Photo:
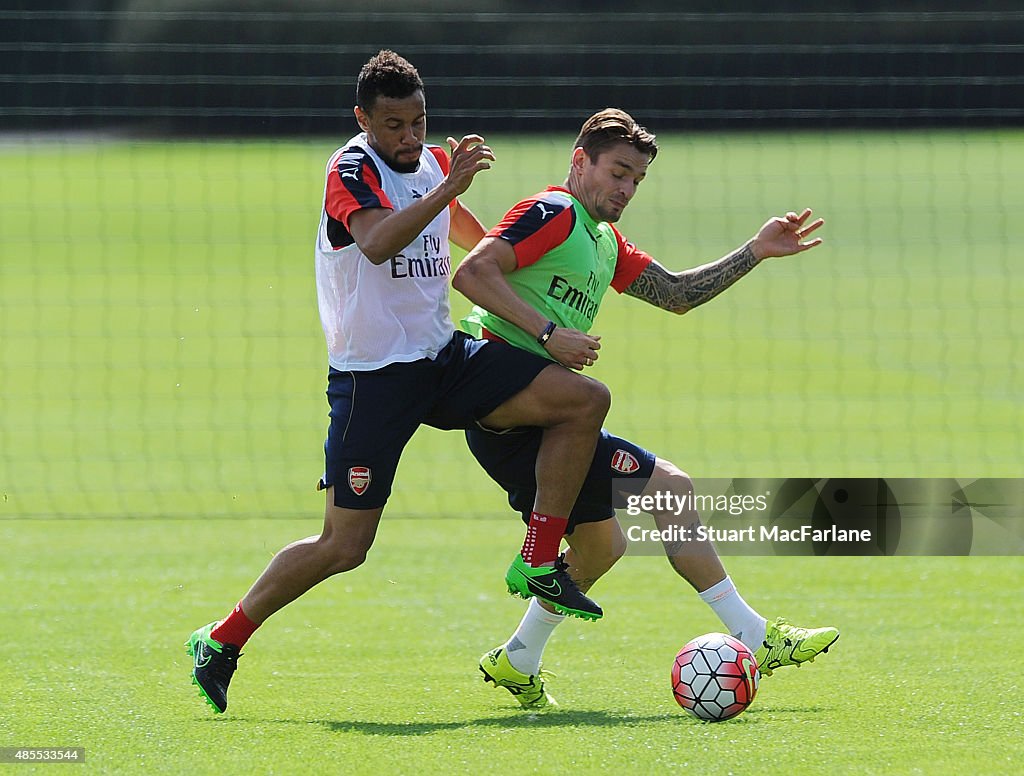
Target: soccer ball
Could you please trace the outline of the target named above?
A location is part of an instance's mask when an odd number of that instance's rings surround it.
[[[758,688],[760,673],[753,655],[745,645],[734,637],[719,633],[710,633],[695,638],[686,644],[676,656],[672,670],[672,684],[674,696],[679,705],[700,719],[713,722],[722,721],[735,717],[747,708],[754,699]]]

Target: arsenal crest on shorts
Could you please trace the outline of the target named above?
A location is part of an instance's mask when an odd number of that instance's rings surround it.
[[[614,470],[624,474],[630,474],[637,471],[640,467],[639,463],[635,457],[627,451],[622,449],[617,449],[612,456],[610,466]]]
[[[350,488],[356,495],[360,496],[364,494],[368,488],[371,481],[371,470],[363,465],[349,468],[348,477],[348,483]]]

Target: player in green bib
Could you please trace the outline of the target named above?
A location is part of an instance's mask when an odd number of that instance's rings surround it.
[[[614,225],[636,192],[658,150],[654,136],[623,111],[607,108],[587,120],[575,142],[567,181],[517,203],[464,260],[453,279],[453,285],[476,304],[462,322],[466,330],[477,337],[501,339],[580,371],[597,360],[601,339],[588,333],[609,287],[674,313],[683,313],[712,299],[767,258],[801,253],[822,243],[819,238],[806,239],[824,223],[808,210],[768,220],[751,240],[725,257],[690,270],[672,273],[624,238]],[[560,561],[584,593],[623,555],[627,543],[613,511],[630,495],[693,494],[693,482],[680,468],[633,443],[603,430],[586,480],[564,530],[568,549]],[[781,667],[810,662],[838,639],[837,628],[799,628],[780,618],[770,622],[746,603],[725,571],[712,542],[704,540],[664,544],[673,568],[714,611],[728,631],[752,649],[763,676]],[[545,643],[564,617],[534,597],[513,637],[480,658],[484,679],[509,690],[525,708],[539,708],[552,704],[539,668]],[[480,427],[466,432],[471,451],[488,473],[506,491],[511,507],[532,521],[536,455],[543,430],[525,429],[499,434]],[[695,509],[681,513],[652,511],[659,528],[684,528],[694,535],[701,518]],[[506,578],[510,592],[530,597],[512,566]]]
[[[558,327],[588,332],[592,326],[604,295],[612,283],[624,246],[627,260],[639,270],[644,262],[642,255],[626,246],[617,230],[610,223],[595,220],[569,191],[560,187],[549,187],[546,191],[517,205],[497,228],[504,239],[515,245],[527,243],[517,254],[517,269],[504,278],[514,293],[534,309],[542,312]],[[532,334],[479,306],[475,306],[463,322],[465,330],[478,337],[487,332],[518,346],[550,358],[550,354]],[[515,238],[528,235],[533,241]]]

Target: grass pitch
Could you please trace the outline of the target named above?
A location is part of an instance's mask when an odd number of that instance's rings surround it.
[[[748,600],[768,615],[786,614],[799,623],[835,623],[844,631],[837,645],[812,665],[779,670],[763,682],[753,706],[734,721],[703,724],[681,711],[672,699],[669,677],[673,655],[691,636],[721,628],[709,610],[657,557],[627,557],[594,591],[608,614],[600,623],[565,622],[550,642],[544,665],[559,675],[549,684],[561,707],[542,714],[525,714],[508,693],[484,684],[475,665],[480,654],[508,637],[524,607],[501,590],[500,572],[521,531],[511,520],[386,519],[367,565],[322,585],[271,619],[247,646],[231,688],[228,714],[215,717],[188,682],[189,661],[181,645],[191,630],[225,611],[279,546],[316,526],[292,521],[198,520],[4,521],[0,526],[5,551],[2,612],[7,637],[0,641],[0,680],[7,710],[0,722],[0,745],[85,746],[88,772],[407,773],[628,772],[786,773],[797,769],[845,773],[1015,773],[1022,759],[1020,691],[1014,656],[1021,639],[1018,559],[944,558],[731,558],[727,564]],[[465,591],[452,591],[456,579],[479,579]]]
[[[325,584],[274,617],[250,644],[232,687],[229,715],[214,718],[193,693],[182,643],[192,629],[226,612],[282,544],[318,530],[323,498],[314,492],[326,419],[323,346],[315,308],[311,256],[327,143],[21,143],[0,148],[0,504],[2,652],[0,746],[85,746],[89,771],[399,772],[655,771],[689,767],[715,772],[758,773],[805,769],[861,773],[1014,772],[1022,758],[1015,649],[1021,642],[1018,558],[726,558],[741,591],[763,614],[840,626],[843,638],[818,664],[765,679],[754,706],[735,721],[711,726],[690,719],[672,702],[668,677],[674,652],[692,636],[721,626],[661,559],[629,556],[594,592],[608,614],[600,624],[563,624],[546,656],[560,710],[533,717],[478,679],[475,659],[510,633],[523,608],[504,594],[500,577],[522,529],[454,435],[422,430],[402,461],[396,493],[367,566]],[[693,266],[723,254],[750,236],[767,216],[808,205],[827,219],[821,249],[764,265],[713,302],[681,319],[610,294],[596,328],[606,345],[595,373],[616,396],[608,426],[678,463],[696,476],[1017,476],[1023,458],[1021,279],[1013,257],[1024,236],[1024,137],[1017,132],[670,136],[620,227],[672,269]],[[494,138],[500,164],[476,182],[465,200],[491,224],[517,199],[563,178],[569,138]],[[457,579],[480,580],[465,591],[450,590]]]
[[[615,397],[608,427],[676,461],[696,477],[887,476],[1019,476],[1024,453],[1022,276],[1012,268],[1024,234],[1024,135],[946,132],[897,134],[670,136],[621,224],[624,233],[671,268],[691,267],[722,255],[752,235],[767,216],[808,205],[827,220],[823,246],[799,256],[767,262],[715,300],[680,318],[610,292],[594,329],[603,336],[602,358],[591,373],[609,384]],[[330,143],[127,143],[0,146],[0,364],[0,485],[0,516],[307,516],[326,423],[325,360],[312,276],[312,244]],[[503,510],[502,500],[481,476],[444,477],[444,472],[476,469],[460,440],[426,430],[404,458],[391,516]],[[465,199],[489,225],[519,198],[563,179],[567,139],[497,138],[496,169],[480,175]],[[467,305],[455,294],[456,314]]]

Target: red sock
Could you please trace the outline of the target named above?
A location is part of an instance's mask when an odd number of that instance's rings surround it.
[[[259,625],[248,618],[243,611],[239,602],[231,613],[211,631],[211,637],[222,644],[231,644],[241,648],[253,634]]]
[[[554,561],[558,556],[560,544],[568,524],[568,519],[541,514],[535,511],[531,515],[521,554],[525,562],[534,567]]]

